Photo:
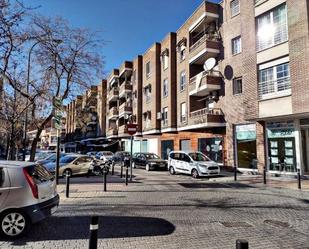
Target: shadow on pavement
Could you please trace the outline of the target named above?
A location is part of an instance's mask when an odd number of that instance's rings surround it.
[[[241,188],[239,189],[246,188],[255,188],[255,187],[250,185],[239,183],[177,183],[180,185],[185,188],[237,188],[235,189]]]
[[[175,226],[166,220],[158,218],[146,217],[113,216],[99,216],[99,222],[98,239],[115,238],[140,237],[147,236],[157,236],[168,235],[174,232]],[[27,244],[27,242],[57,240],[66,240],[89,239],[89,228],[91,217],[89,216],[79,216],[61,217],[53,216],[42,222],[35,224],[30,232],[22,238],[11,242],[12,245],[18,245],[22,246]]]

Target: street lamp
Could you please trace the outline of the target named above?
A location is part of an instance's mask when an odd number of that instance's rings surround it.
[[[27,73],[26,90],[27,96],[29,93],[30,76],[31,62],[31,55],[34,48],[40,43],[47,40],[40,40],[36,42],[31,46],[31,47],[28,54]],[[28,117],[28,97],[26,100],[25,118],[23,130],[23,161],[25,161],[26,151],[26,143],[27,135]],[[57,44],[55,45],[58,45],[63,42],[62,40],[58,39],[54,39],[51,41]]]

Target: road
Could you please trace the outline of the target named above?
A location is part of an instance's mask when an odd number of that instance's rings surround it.
[[[202,248],[216,249],[235,248],[235,239],[245,239],[249,241],[250,249],[255,248],[266,249],[297,248],[301,249],[309,248],[309,192],[290,189],[281,189],[255,184],[227,182],[220,182],[220,178],[210,180],[206,179],[193,179],[189,176],[180,175],[172,176],[165,172],[148,172],[138,168],[134,173],[134,182],[125,187],[124,180],[117,175],[108,177],[107,192],[103,192],[102,177],[72,178],[70,198],[64,198],[64,181],[62,180],[59,189],[61,197],[61,203],[57,212],[50,218],[36,225],[30,234],[23,238],[12,242],[0,241],[0,248],[88,248],[89,224],[91,215],[99,215],[98,248],[120,249],[139,248],[145,249]]]

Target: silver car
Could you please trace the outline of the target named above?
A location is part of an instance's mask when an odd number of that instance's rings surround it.
[[[56,191],[56,183],[53,176],[42,166],[34,163],[15,161],[0,161],[0,235],[1,235],[7,238],[14,238],[22,235],[30,229],[32,224],[44,219],[56,211],[59,204],[59,196]]]

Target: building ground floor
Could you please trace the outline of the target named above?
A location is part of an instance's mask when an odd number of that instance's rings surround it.
[[[174,133],[164,133],[156,135],[139,136],[134,137],[133,144],[133,153],[138,152],[152,152],[157,154],[164,159],[168,159],[168,153],[173,150],[200,151],[221,165],[230,167],[237,166],[238,170],[245,172],[249,171],[262,173],[265,167],[270,174],[279,175],[296,175],[299,170],[302,175],[309,175],[309,119],[293,118],[288,118],[260,120],[256,122],[251,122],[235,124],[227,124],[226,128],[202,130],[183,131]],[[119,140],[121,150],[130,151],[131,145],[130,138],[123,138]]]

